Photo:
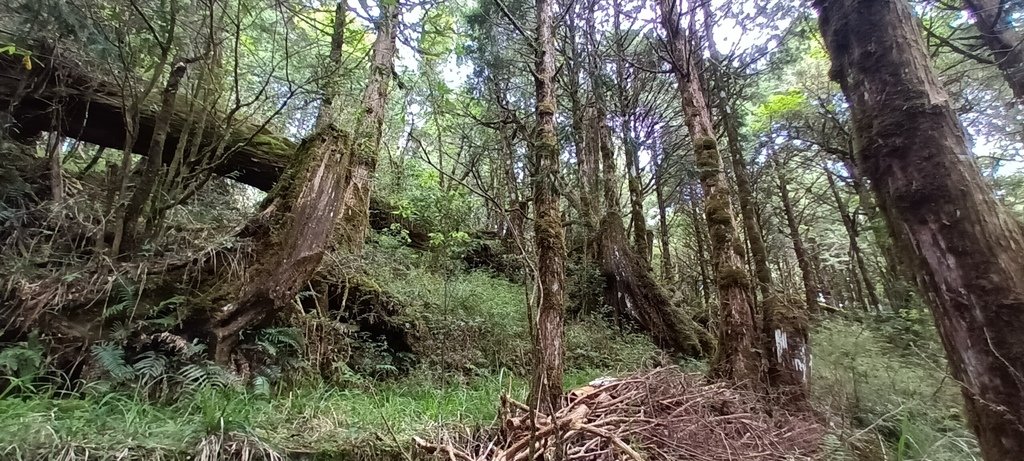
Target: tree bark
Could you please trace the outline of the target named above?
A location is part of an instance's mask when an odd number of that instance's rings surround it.
[[[328,87],[313,134],[300,145],[288,170],[267,197],[264,210],[250,224],[256,243],[255,260],[248,271],[235,301],[226,305],[215,315],[212,328],[215,360],[221,364],[229,364],[240,334],[246,330],[258,326],[291,302],[317,269],[332,237],[340,214],[353,151],[349,135],[335,127],[332,112],[332,100],[336,95],[334,87]],[[340,66],[343,40],[338,38],[344,30],[342,17],[337,19],[332,42],[331,65]],[[340,5],[337,11],[344,12]]]
[[[1018,103],[1024,102],[1024,39],[1018,31],[1013,28],[1007,9],[1007,0],[964,0],[964,6],[974,19],[974,23],[981,35],[981,41],[990,52],[1009,87]]]
[[[904,259],[912,261],[920,289],[931,308],[955,379],[961,383],[969,421],[986,460],[1018,460],[1024,449],[1024,346],[1019,337],[1024,328],[1024,261],[1019,254],[1024,245],[1024,233],[1019,222],[999,205],[971,158],[962,127],[928,59],[920,31],[906,2],[893,0],[818,0],[819,24],[833,63],[831,77],[840,84],[851,106],[858,161],[875,192]]]
[[[805,295],[805,301],[810,312],[818,312],[819,308],[818,299],[819,290],[815,281],[815,272],[812,266],[811,259],[799,231],[799,222],[796,216],[789,190],[788,181],[777,159],[772,154],[771,158],[774,163],[778,182],[778,187],[784,214],[803,283]]]
[[[362,96],[362,111],[357,117],[355,134],[356,144],[350,175],[350,180],[346,186],[343,211],[341,216],[340,231],[341,244],[355,253],[361,253],[369,225],[369,209],[372,179],[376,169],[382,135],[382,129],[387,110],[387,104],[396,49],[400,9],[398,0],[380,1],[380,13],[376,27],[377,36],[373,44],[369,79]]]
[[[60,148],[63,143],[64,138],[57,133],[53,133],[46,145],[49,167],[51,196],[51,200],[57,204],[63,203],[64,188],[63,173],[63,164],[61,160]]]
[[[533,375],[530,388],[530,400],[536,408],[553,415],[560,407],[563,382],[563,331],[565,271],[565,248],[560,205],[560,171],[559,148],[555,125],[556,101],[554,87],[555,65],[555,50],[553,28],[552,0],[536,0],[536,57],[534,75],[536,110],[536,130],[534,144],[535,170],[533,180],[535,212],[535,241],[537,252],[538,288],[535,327]]]
[[[832,173],[826,170],[826,175],[831,193],[836,203],[838,211],[847,233],[849,241],[851,258],[856,265],[857,270],[862,280],[867,304],[865,308],[869,307],[877,313],[880,309],[880,303],[874,282],[871,279],[862,251],[858,242],[859,232],[854,216],[850,212],[846,202],[840,195]]]
[[[720,309],[718,350],[712,368],[715,375],[756,386],[761,383],[761,357],[759,353],[759,329],[756,322],[749,280],[745,267],[743,245],[738,236],[727,183],[705,96],[700,85],[695,59],[702,54],[691,48],[690,39],[680,26],[680,10],[674,0],[659,0],[662,26],[665,32],[672,66],[677,82],[686,124],[693,143],[696,161],[705,198],[705,211],[711,243],[712,256],[716,270]]]
[[[315,132],[298,148],[295,164],[271,194],[269,204],[262,214],[271,222],[270,230],[257,235],[256,258],[235,302],[227,304],[216,315],[213,328],[215,360],[222,364],[229,364],[240,333],[259,325],[293,300],[318,267],[333,233],[338,218],[352,150],[348,135],[329,124]]]

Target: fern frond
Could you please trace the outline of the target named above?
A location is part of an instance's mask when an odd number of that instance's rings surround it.
[[[103,370],[113,378],[115,382],[121,382],[134,377],[134,370],[127,363],[124,358],[125,352],[120,346],[110,343],[100,343],[92,346],[91,351],[94,358]]]
[[[164,375],[169,361],[166,356],[153,351],[147,351],[140,355],[139,358],[132,367],[134,372],[141,380],[146,381],[154,379]]]
[[[106,305],[101,315],[102,319],[109,319],[118,316],[134,306],[138,298],[136,290],[129,281],[121,277],[117,277],[114,282],[111,293],[113,300],[116,301],[113,305]]]

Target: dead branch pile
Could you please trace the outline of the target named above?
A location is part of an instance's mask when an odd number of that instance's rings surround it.
[[[515,461],[558,458],[568,460],[695,460],[815,460],[823,429],[811,413],[790,413],[774,407],[766,414],[761,396],[721,383],[711,383],[699,375],[687,374],[676,368],[663,368],[621,379],[597,381],[568,393],[563,408],[553,415],[532,412],[527,405],[503,397],[500,428],[488,438],[448,437],[434,444],[419,438],[414,440],[420,449],[440,459],[467,461]]]

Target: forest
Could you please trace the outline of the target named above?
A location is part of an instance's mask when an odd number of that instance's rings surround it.
[[[1006,0],[0,0],[0,460],[432,460],[469,461],[738,460],[1024,460],[1024,2]]]

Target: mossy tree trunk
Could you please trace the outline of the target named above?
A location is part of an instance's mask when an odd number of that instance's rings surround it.
[[[701,53],[692,46],[690,36],[680,26],[681,10],[674,0],[659,0],[662,26],[665,32],[670,59],[677,83],[686,124],[693,143],[695,157],[705,198],[705,212],[710,238],[712,257],[716,273],[720,307],[718,349],[712,367],[713,375],[755,386],[762,384],[762,358],[758,346],[761,342],[759,323],[755,319],[754,305],[744,259],[744,249],[736,230],[729,189],[705,97],[699,80],[696,62]]]
[[[660,347],[676,355],[695,357],[702,354],[701,335],[689,319],[673,305],[671,298],[654,277],[649,261],[639,254],[629,242],[621,211],[619,177],[616,170],[615,150],[612,146],[612,131],[609,125],[605,89],[600,73],[603,64],[591,53],[589,68],[591,87],[590,91],[594,98],[588,131],[595,157],[599,157],[604,209],[597,236],[599,257],[604,283],[604,303],[612,307],[615,323],[620,326],[637,325]],[[592,12],[587,17],[588,43],[595,43],[598,31]]]
[[[256,258],[243,281],[236,300],[215,313],[212,328],[215,360],[222,364],[229,364],[242,331],[259,326],[291,302],[317,269],[330,242],[341,211],[353,150],[349,135],[335,127],[333,103],[337,88],[328,82],[313,133],[297,149],[292,163],[264,202],[264,210],[247,226],[256,243]],[[339,4],[332,39],[331,64],[340,67],[343,41],[345,5]]]
[[[674,307],[670,297],[654,278],[648,263],[638,255],[628,243],[627,237],[620,208],[618,190],[615,186],[617,177],[614,158],[614,150],[611,145],[611,131],[607,124],[605,112],[598,105],[596,126],[602,158],[602,174],[605,185],[605,212],[600,225],[600,255],[605,283],[605,303],[613,308],[618,320],[629,319],[638,323],[657,345],[665,350],[682,356],[695,357],[702,355],[705,350],[700,332],[684,314]]]
[[[806,399],[809,373],[808,326],[805,306],[786,302],[774,282],[768,260],[767,250],[756,215],[752,189],[740,142],[738,120],[735,108],[728,107],[728,100],[723,97],[720,101],[720,110],[734,174],[741,215],[750,250],[758,290],[761,296],[760,310],[767,353],[766,358],[769,384],[774,388],[784,391],[791,400],[797,401]],[[724,81],[719,77],[719,87],[724,88]]]
[[[370,75],[362,96],[361,112],[357,116],[354,149],[349,181],[346,187],[340,226],[342,245],[354,253],[361,253],[369,226],[369,210],[372,179],[376,169],[382,136],[382,129],[387,110],[391,79],[394,72],[393,64],[395,56],[399,23],[400,8],[398,0],[380,1],[380,13],[376,25],[376,36],[371,52]]]
[[[560,204],[560,152],[555,126],[555,51],[552,0],[536,0],[536,31],[534,80],[536,108],[536,129],[533,150],[536,168],[532,175],[535,212],[534,230],[537,255],[538,288],[535,326],[533,375],[530,388],[530,401],[540,410],[553,415],[560,407],[563,381],[563,347],[565,267],[565,247]]]
[[[752,269],[761,298],[759,306],[759,327],[763,328],[762,340],[766,351],[767,381],[770,386],[782,393],[792,402],[803,402],[807,398],[810,357],[806,307],[783,299],[781,292],[773,280],[766,247],[758,220],[753,190],[743,151],[740,133],[740,118],[734,102],[738,97],[737,83],[740,76],[731,73],[716,45],[713,24],[714,15],[709,2],[703,2],[702,9],[705,19],[704,27],[712,60],[713,89],[720,96],[715,98],[732,166],[742,221],[753,265]]]
[[[1024,325],[1024,239],[1021,223],[999,204],[974,163],[962,127],[947,95],[931,66],[919,28],[906,1],[900,0],[818,0],[819,24],[832,61],[831,77],[839,82],[851,108],[858,166],[870,182],[903,259],[912,262],[920,290],[932,310],[954,377],[962,386],[969,423],[976,435],[985,460],[1018,460],[1024,449],[1024,344],[1019,337]]]
[[[256,234],[256,259],[248,271],[236,301],[225,306],[215,316],[213,329],[215,344],[215,360],[222,364],[229,364],[240,334],[244,331],[258,326],[291,303],[318,267],[330,241],[338,218],[352,150],[351,142],[345,133],[335,128],[333,124],[317,130],[301,144],[296,154],[296,159],[269,198],[268,205],[261,214],[270,226],[258,226],[262,231]]]
[[[635,91],[630,87],[625,60],[626,59],[621,27],[621,6],[619,0],[614,0],[613,27],[617,38],[614,40],[616,56],[615,62],[616,82],[616,92],[621,126],[627,185],[629,196],[630,214],[634,250],[648,268],[650,268],[652,248],[649,240],[643,204],[643,193],[640,182],[641,171],[639,163],[639,147],[633,132],[633,114],[636,103]]]

